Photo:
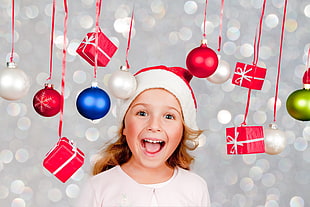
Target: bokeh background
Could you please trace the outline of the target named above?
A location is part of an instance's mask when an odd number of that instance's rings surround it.
[[[91,162],[102,145],[114,136],[116,130],[115,107],[116,100],[112,97],[112,108],[108,115],[100,120],[92,122],[79,115],[75,106],[76,97],[84,89],[90,87],[93,77],[93,68],[76,54],[75,50],[86,34],[94,29],[95,21],[95,0],[81,0],[69,1],[68,47],[63,135],[73,140],[86,155],[84,166],[69,180],[64,185],[41,166],[44,156],[58,140],[59,115],[51,118],[42,117],[35,112],[32,106],[32,100],[35,93],[43,87],[49,74],[49,47],[51,24],[51,0],[24,0],[15,2],[15,59],[20,69],[24,70],[31,79],[31,87],[28,95],[17,101],[0,100],[0,207],[57,207],[72,206],[90,172]],[[285,103],[288,95],[294,91],[302,88],[302,76],[305,70],[310,33],[310,0],[290,0],[288,4],[279,90],[279,103],[276,123],[286,136],[287,146],[281,154],[275,155],[262,154],[230,156],[226,155],[225,128],[239,125],[243,119],[248,89],[231,84],[231,78],[225,83],[215,84],[205,79],[193,78],[191,83],[198,101],[198,122],[200,127],[206,131],[198,149],[195,152],[196,160],[192,169],[207,180],[213,207],[303,207],[310,206],[310,127],[309,122],[301,122],[290,117],[286,110]],[[100,25],[103,31],[119,48],[107,67],[98,69],[97,81],[102,89],[107,90],[107,82],[111,74],[125,64],[125,55],[131,12],[135,1],[135,19],[129,57],[132,73],[143,67],[158,65],[177,66],[185,67],[186,54],[192,49],[200,45],[202,34],[204,0],[135,0],[111,0],[102,2]],[[268,0],[264,19],[259,60],[259,65],[267,67],[267,76],[262,90],[252,92],[250,109],[247,124],[267,127],[273,120],[273,104],[279,52],[279,44],[284,0]],[[262,0],[226,0],[223,19],[223,37],[222,50],[218,53],[224,65],[233,71],[237,61],[251,63],[253,59],[253,40],[261,12]],[[0,66],[5,69],[11,50],[11,0],[0,0]],[[57,1],[55,33],[53,78],[51,82],[59,92],[60,87],[64,13],[62,1]],[[209,1],[207,13],[207,32],[208,46],[216,50],[218,45],[220,5],[219,1]]]

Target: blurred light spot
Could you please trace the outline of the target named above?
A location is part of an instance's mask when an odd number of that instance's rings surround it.
[[[249,172],[249,177],[256,181],[261,179],[263,172],[261,168],[256,166],[255,166],[251,168]]]
[[[85,83],[86,79],[86,72],[81,70],[78,70],[74,72],[73,75],[73,81],[78,84],[82,84]]]
[[[230,122],[232,117],[230,112],[227,110],[223,110],[225,109],[221,110],[220,110],[217,115],[217,117],[218,121],[222,124],[226,124]]]
[[[273,200],[268,200],[265,205],[264,207],[279,207],[279,205],[277,201]]]
[[[21,130],[25,131],[29,129],[31,125],[31,121],[30,118],[26,117],[22,117],[18,120],[17,125],[20,130]]]
[[[248,192],[252,190],[254,186],[254,183],[252,179],[248,177],[245,177],[241,179],[240,183],[240,187],[243,191]]]
[[[253,46],[250,44],[246,43],[242,45],[241,44],[240,50],[240,54],[244,57],[250,57],[253,53]]]
[[[310,18],[310,4],[309,4],[307,5],[306,5],[304,9],[304,13],[306,17]]]
[[[226,33],[226,34],[229,40],[235,41],[235,40],[239,39],[240,35],[240,30],[238,28],[234,27],[229,27]]]
[[[179,34],[180,39],[185,41],[188,40],[192,38],[192,31],[188,28],[186,27],[182,27],[179,32],[178,34]]]
[[[61,200],[62,198],[62,194],[61,190],[60,190],[57,188],[53,188],[49,190],[48,191],[48,199],[53,202],[57,202]]]
[[[29,158],[29,154],[28,150],[27,150],[23,148],[19,149],[18,149],[15,154],[15,159],[19,162],[23,163],[27,161]]]
[[[284,158],[280,160],[278,164],[278,168],[283,172],[289,172],[293,165],[292,161],[291,160],[287,158]]]
[[[7,110],[8,114],[11,116],[18,116],[20,114],[21,110],[20,104],[16,103],[10,103],[9,105],[8,103]]]
[[[93,26],[94,22],[94,20],[92,16],[88,15],[84,15],[80,17],[79,22],[80,26],[85,29],[89,29]]]
[[[24,182],[21,180],[16,180],[12,182],[11,185],[10,189],[11,191],[12,192],[16,194],[21,194],[23,191],[25,187]]]
[[[26,207],[26,203],[25,203],[24,199],[20,198],[16,198],[12,200],[12,202],[11,207]]]
[[[225,42],[223,45],[223,52],[228,55],[232,55],[236,52],[236,48],[237,48],[235,43],[233,42]]]
[[[176,32],[170,32],[169,35],[169,42],[172,44],[177,44],[177,43],[179,39],[178,33]]]
[[[25,15],[30,19],[33,19],[37,17],[39,13],[39,10],[37,6],[31,5],[33,6],[28,6],[24,8]]]
[[[307,149],[308,145],[308,143],[306,139],[302,137],[299,137],[295,140],[294,145],[295,149],[298,151],[303,151]]]
[[[88,128],[85,133],[86,139],[90,141],[94,141],[98,140],[99,136],[99,132],[97,128],[91,128],[93,127],[89,128]]]
[[[10,163],[13,159],[14,156],[13,155],[12,151],[5,149],[1,151],[0,156],[0,161],[6,164]]]
[[[278,25],[279,21],[278,16],[275,14],[270,14],[266,16],[265,21],[266,26],[270,28],[274,28]]]
[[[248,165],[253,165],[251,164],[255,163],[256,159],[256,154],[250,154],[248,155],[242,156],[243,162]]]
[[[304,200],[303,198],[298,196],[295,196],[291,198],[290,203],[290,207],[304,207]]]
[[[261,125],[265,123],[267,119],[267,115],[265,111],[256,111],[253,115],[253,119],[255,123],[256,124]]]
[[[184,8],[185,13],[189,14],[193,14],[196,13],[196,12],[198,8],[197,3],[194,1],[187,1],[186,3],[185,1]]]
[[[262,178],[262,184],[267,187],[272,187],[275,183],[276,179],[274,175],[271,173],[267,173],[263,175]]]
[[[0,185],[0,199],[4,199],[8,197],[9,193],[9,189],[4,185]]]
[[[69,184],[66,188],[66,195],[70,198],[77,198],[79,194],[80,190],[79,186],[75,184]]]
[[[287,19],[285,25],[285,30],[289,32],[295,32],[298,26],[298,24],[296,20],[292,19]]]

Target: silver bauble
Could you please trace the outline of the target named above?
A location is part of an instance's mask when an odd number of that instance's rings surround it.
[[[111,76],[108,83],[109,89],[109,90],[113,96],[117,97],[115,98],[126,99],[130,97],[134,94],[137,85],[135,77],[127,70],[121,68],[121,70],[115,71]]]
[[[286,140],[284,132],[278,129],[277,125],[273,124],[270,124],[269,127],[264,129],[265,141],[264,139],[265,145],[265,151],[267,154],[274,155],[281,153],[285,148],[286,146]]]
[[[30,86],[30,81],[28,77],[25,73],[25,72],[17,68],[15,64],[11,62],[9,64],[8,62],[8,67],[2,70],[0,70],[0,96],[5,99],[10,100],[17,100],[21,98],[27,94],[29,90]]]

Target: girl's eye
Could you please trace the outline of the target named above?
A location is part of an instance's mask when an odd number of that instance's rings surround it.
[[[170,114],[168,114],[164,116],[166,117],[164,118],[169,119],[174,119],[174,116]]]
[[[140,111],[136,114],[139,116],[147,116],[147,113],[144,111]]]

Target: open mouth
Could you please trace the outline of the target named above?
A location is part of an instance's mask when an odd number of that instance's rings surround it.
[[[154,154],[159,152],[164,147],[165,143],[165,141],[160,140],[146,139],[142,139],[141,142],[142,146],[146,151],[147,153]]]

